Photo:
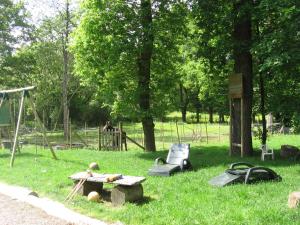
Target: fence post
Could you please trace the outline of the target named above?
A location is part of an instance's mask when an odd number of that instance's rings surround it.
[[[122,122],[119,122],[119,147],[120,151],[123,151],[122,134],[123,132],[122,131]]]
[[[98,151],[101,151],[101,133],[102,129],[101,125],[99,125],[98,132]]]
[[[172,122],[170,122],[170,133],[171,139],[171,143],[173,143],[173,137],[172,126]]]
[[[176,119],[176,124],[177,136],[179,144],[181,143],[178,129],[178,124]]]
[[[72,130],[71,126],[72,126],[71,122],[71,118],[69,118],[69,143],[71,150],[72,148]]]
[[[163,120],[161,123],[162,127],[161,125],[162,133],[162,137],[163,149],[165,149],[164,142],[164,129]]]
[[[207,122],[207,118],[205,114],[205,122],[206,136],[206,141],[208,145],[208,133]]]
[[[220,120],[219,123],[219,143],[221,140],[220,135],[221,137],[220,130]]]

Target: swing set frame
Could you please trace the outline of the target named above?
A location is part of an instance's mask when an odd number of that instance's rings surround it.
[[[24,101],[26,96],[29,100],[29,103],[33,111],[37,123],[42,131],[44,139],[45,139],[46,143],[49,147],[51,152],[54,159],[58,159],[53,149],[51,144],[48,141],[45,128],[44,125],[38,115],[34,102],[33,97],[28,93],[36,88],[35,86],[30,86],[28,87],[21,88],[6,90],[0,90],[0,108],[1,108],[3,104],[9,97],[9,95],[16,94],[20,94],[20,98],[19,111],[15,131],[14,129],[13,146],[11,154],[10,167],[13,167],[14,163],[16,150],[18,145],[18,140],[20,124],[21,123],[24,106]]]

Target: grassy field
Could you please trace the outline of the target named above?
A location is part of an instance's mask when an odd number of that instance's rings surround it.
[[[32,147],[25,147],[21,154],[17,154],[14,169],[9,168],[9,153],[5,150],[1,150],[0,159],[0,181],[8,183],[28,187],[36,191],[42,196],[46,196],[62,202],[71,189],[72,183],[67,177],[72,173],[86,170],[89,163],[95,161],[99,163],[101,173],[120,173],[129,175],[146,176],[147,178],[143,186],[144,190],[145,200],[138,204],[126,204],[121,207],[113,207],[108,203],[89,203],[85,197],[78,196],[67,206],[87,215],[101,219],[109,222],[120,221],[126,224],[210,224],[279,224],[300,224],[300,211],[287,209],[287,196],[291,191],[300,190],[300,167],[296,162],[279,160],[278,150],[281,144],[290,144],[300,146],[300,135],[288,135],[286,136],[270,136],[270,145],[276,149],[276,160],[261,162],[258,154],[254,157],[242,159],[245,161],[270,167],[283,177],[283,181],[278,183],[261,183],[250,185],[236,185],[223,188],[213,188],[208,184],[208,180],[224,171],[231,162],[241,161],[240,157],[228,157],[228,142],[220,141],[197,143],[191,143],[191,161],[194,167],[194,171],[179,173],[171,177],[147,177],[147,171],[152,165],[156,157],[166,157],[168,151],[161,148],[156,153],[144,153],[137,149],[131,149],[127,152],[117,152],[82,150],[74,150],[57,151],[59,160],[55,161],[51,159],[51,155],[49,151]],[[255,140],[256,148],[259,143]]]

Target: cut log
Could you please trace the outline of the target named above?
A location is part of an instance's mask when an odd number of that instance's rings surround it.
[[[112,192],[111,193],[111,198],[112,204],[118,206],[118,205],[122,205],[126,202],[134,202],[142,199],[143,197],[143,188],[141,184],[137,184],[139,185],[129,186],[127,186],[119,185],[113,188]]]
[[[100,195],[103,188],[103,183],[94,182],[86,181],[83,185],[78,191],[77,193],[81,195],[88,196],[89,193],[93,191],[95,191],[99,193]],[[74,186],[79,182],[77,181],[75,181]]]
[[[288,200],[288,204],[289,208],[297,208],[300,204],[300,192],[292,192],[289,196]]]
[[[281,148],[280,154],[282,158],[289,159],[289,158],[293,158],[295,159],[300,153],[299,149],[297,147],[290,145],[282,145]]]

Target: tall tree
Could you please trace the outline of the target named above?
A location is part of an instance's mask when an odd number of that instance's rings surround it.
[[[251,14],[253,6],[252,0],[239,0],[234,3],[233,8],[234,21],[233,22],[233,32],[232,37],[234,46],[233,48],[234,68],[234,72],[242,75],[243,88],[242,92],[243,104],[241,110],[242,120],[240,120],[241,126],[241,138],[244,154],[245,155],[252,155],[253,151],[252,146],[251,125],[252,121],[252,109],[253,87],[253,80],[252,57],[251,51],[252,37]],[[231,119],[235,119],[239,118],[238,114],[233,116]],[[237,101],[234,101],[235,108],[239,107]],[[234,112],[239,113],[238,110]]]
[[[233,2],[229,2],[224,0],[218,0],[213,3],[205,1],[194,1],[193,8],[196,22],[199,29],[199,55],[206,59],[208,63],[208,67],[211,72],[219,77],[217,70],[221,74],[242,73],[243,77],[243,84],[244,88],[243,93],[244,102],[242,112],[236,112],[232,122],[237,125],[235,132],[235,142],[239,144],[242,137],[245,155],[252,155],[252,147],[251,126],[252,104],[252,69],[251,42],[252,35],[251,30],[251,23],[252,1],[248,0],[241,0]],[[238,110],[240,103],[236,99],[234,103]],[[239,126],[242,122],[243,132]],[[241,122],[240,115],[243,115]]]
[[[145,149],[148,151],[156,151],[154,132],[154,127],[153,118],[150,112],[150,84],[151,68],[151,64],[153,48],[153,41],[154,37],[153,33],[151,1],[149,0],[141,0],[140,13],[141,22],[142,30],[142,34],[140,39],[141,45],[140,53],[138,59],[138,82],[139,102],[140,108],[142,112],[141,118],[144,132]]]
[[[7,59],[12,56],[13,52],[23,44],[29,37],[30,26],[27,24],[26,17],[27,13],[22,2],[15,4],[10,0],[2,0],[0,3],[0,16],[1,20],[0,31],[0,70],[1,74],[0,79],[2,86],[4,83],[4,81],[10,81],[14,78],[5,73],[7,72],[4,64],[11,62],[6,62]],[[9,83],[13,86],[15,84]]]
[[[70,70],[70,64],[68,47],[69,41],[69,35],[71,31],[71,22],[70,9],[70,5],[69,0],[65,0],[65,8],[63,13],[61,14],[63,15],[64,27],[62,34],[62,43],[63,63],[64,67],[62,83],[62,99],[63,115],[64,137],[67,140],[69,137],[69,107],[68,94],[68,90],[70,75],[69,76]]]
[[[177,79],[175,67],[178,53],[177,38],[185,27],[185,5],[178,1],[101,1],[87,0],[82,3],[82,13],[80,23],[73,35],[73,42],[72,47],[75,57],[75,70],[82,80],[83,84],[89,85],[93,83],[98,85],[99,94],[107,106],[110,107],[112,116],[117,117],[125,117],[141,121],[143,125],[146,151],[155,151],[154,128],[153,117],[161,118],[171,104],[172,95]]]

